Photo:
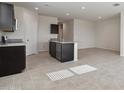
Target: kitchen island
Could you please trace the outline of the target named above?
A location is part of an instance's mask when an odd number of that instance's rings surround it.
[[[51,56],[55,58],[61,62],[76,61],[77,61],[77,48],[76,50],[77,43],[71,42],[63,42],[55,40],[50,40],[49,45],[49,52]]]

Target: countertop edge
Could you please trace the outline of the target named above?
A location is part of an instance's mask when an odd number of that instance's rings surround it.
[[[8,43],[6,44],[0,44],[0,47],[6,47],[19,46],[26,46],[26,43]]]

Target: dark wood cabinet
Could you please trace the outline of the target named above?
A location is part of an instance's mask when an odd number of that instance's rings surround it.
[[[62,48],[61,43],[56,43],[56,58],[61,61],[62,57]]]
[[[15,30],[15,24],[16,20],[15,22],[14,10],[14,6],[12,4],[2,3],[1,1],[0,6],[0,30],[5,31],[9,32],[8,31],[10,32]]]
[[[13,74],[21,72],[25,69],[26,65],[26,57],[25,50],[25,46],[10,46],[8,47],[0,47],[0,76],[4,76]]]
[[[52,57],[56,57],[56,43],[54,42],[49,42],[49,52]]]
[[[51,56],[57,59],[61,62],[65,62],[74,60],[74,43],[64,43],[54,42],[50,42],[50,50],[49,48],[50,54]]]
[[[57,24],[51,24],[50,26],[51,34],[58,34],[59,32],[59,25]]]
[[[74,60],[74,43],[64,43],[66,44],[62,44],[61,47],[62,47],[61,50],[61,61],[63,62],[70,61]]]

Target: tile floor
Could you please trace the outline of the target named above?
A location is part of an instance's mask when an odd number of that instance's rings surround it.
[[[22,73],[8,76],[4,77],[0,77],[0,89],[2,90],[9,89],[14,90],[12,89],[19,90],[31,90],[35,89],[40,90],[78,90],[78,89],[85,90],[100,90],[120,89],[124,89],[124,57],[120,57],[118,52],[108,50],[93,48],[89,49],[87,49],[79,50],[79,61],[75,62],[60,63],[60,62],[53,58],[49,56],[48,52],[46,52],[40,53],[36,55],[32,55],[27,57],[27,65],[26,70]],[[94,67],[98,70],[80,75],[76,75],[72,77],[57,81],[51,81],[45,74],[49,72],[52,72],[61,70],[69,68],[75,66],[84,65],[86,64]]]

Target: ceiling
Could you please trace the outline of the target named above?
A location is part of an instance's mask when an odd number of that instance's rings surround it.
[[[112,5],[116,3],[113,2],[13,2],[14,5],[23,7],[31,9],[35,11],[36,11],[34,8],[37,7],[40,9],[38,10],[37,11],[38,13],[44,15],[57,17],[64,20],[69,20],[75,18],[86,20],[92,21],[96,21],[99,20],[98,17],[101,16],[103,20],[104,19],[114,16],[118,15],[124,8],[124,4],[123,2],[119,2],[120,6],[115,7]],[[87,8],[85,9],[81,9],[82,6],[84,6]],[[71,15],[66,15],[66,13],[68,13]]]

